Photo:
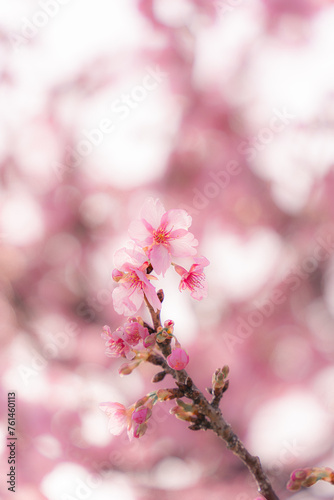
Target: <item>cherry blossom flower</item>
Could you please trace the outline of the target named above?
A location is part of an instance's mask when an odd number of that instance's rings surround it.
[[[110,357],[125,357],[130,360],[134,358],[136,354],[132,350],[129,344],[123,339],[124,333],[122,327],[118,328],[115,332],[112,333],[109,326],[103,326],[103,331],[101,335],[104,340],[106,340],[106,345],[107,347],[106,351],[106,355]]]
[[[142,305],[145,296],[154,309],[161,309],[161,304],[154,287],[149,281],[157,278],[153,276],[149,275],[145,272],[148,266],[147,255],[139,248],[132,248],[123,248],[117,251],[114,256],[114,261],[116,269],[113,273],[114,280],[118,282],[119,286],[113,290],[112,296],[115,311],[119,314],[130,316],[136,313]]]
[[[166,211],[159,199],[149,198],[144,204],[140,212],[140,218],[134,221],[130,224],[129,233],[131,238],[138,244],[145,248],[153,268],[157,274],[165,274],[172,261],[172,257],[181,257],[192,256],[196,254],[196,250],[194,247],[199,244],[192,234],[188,230],[191,224],[192,220],[185,210],[181,209],[174,209]]]
[[[134,318],[129,318],[128,322],[123,325],[124,339],[129,345],[133,346],[137,346],[140,341],[143,341],[145,347],[145,340],[149,333],[148,329],[141,324]]]
[[[142,340],[144,347],[148,347],[145,341],[149,334],[148,329],[142,325],[134,318],[129,318],[129,321],[112,333],[108,325],[103,327],[102,338],[106,340],[106,347],[107,345],[106,355],[112,357],[125,357],[130,360],[136,357],[132,347],[136,347]]]
[[[177,273],[181,276],[181,280],[179,286],[179,290],[182,291],[186,289],[189,289],[191,293],[190,294],[194,299],[199,300],[204,299],[207,295],[207,284],[205,275],[202,269],[208,265],[209,265],[209,261],[204,257],[194,258],[194,265],[193,263],[188,271],[180,265],[174,264],[174,267]]]
[[[132,406],[127,409],[124,405],[116,402],[107,402],[105,403],[100,403],[99,408],[104,412],[105,412],[109,419],[108,428],[111,434],[115,435],[119,435],[126,427],[129,435],[132,425],[132,414],[135,408]]]
[[[167,357],[167,362],[170,367],[176,370],[181,370],[185,368],[188,365],[189,361],[189,357],[185,350],[179,347],[173,349],[171,354]]]

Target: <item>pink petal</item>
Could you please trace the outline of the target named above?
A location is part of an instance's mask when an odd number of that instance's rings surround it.
[[[202,256],[198,257],[196,257],[194,258],[195,264],[199,265],[202,269],[210,264],[210,262],[206,257]]]
[[[175,271],[182,277],[184,274],[188,273],[186,269],[179,265],[176,265],[175,263],[174,267]]]
[[[160,225],[161,219],[165,211],[163,206],[159,199],[154,200],[153,198],[148,198],[145,202],[140,212],[140,218],[144,219],[156,230]]]
[[[185,257],[194,255],[198,252],[194,247],[198,245],[198,242],[191,233],[188,232],[185,236],[179,239],[170,242],[170,251],[172,256],[177,257]]]
[[[178,229],[176,230],[172,230],[170,234],[170,238],[175,239],[177,239],[186,236],[188,232],[186,229]]]
[[[144,289],[146,297],[149,302],[155,310],[160,310],[161,308],[161,303],[157,295],[155,288],[152,285],[145,287],[145,289]]]
[[[150,231],[147,224],[145,224],[143,220],[136,220],[132,221],[129,227],[129,233],[130,237],[138,243],[144,246],[150,245],[152,243],[153,239],[152,232],[154,231]]]
[[[196,288],[195,290],[191,291],[191,297],[197,300],[201,300],[206,297],[207,297],[207,293],[208,287],[206,281],[204,281],[203,284],[204,285],[200,288]]]
[[[140,267],[147,259],[147,257],[141,248],[133,243],[127,247],[124,247],[116,251],[114,255],[114,266],[118,269],[128,271],[130,265],[131,266],[136,267]]]
[[[190,215],[186,211],[182,209],[171,209],[173,210],[168,210],[162,219],[161,223],[167,223],[166,229],[169,230],[188,229],[192,223],[192,219]]]
[[[129,288],[124,285],[120,285],[112,291],[112,295],[114,308],[117,313],[123,315],[130,316],[137,313],[142,304],[143,300],[143,294],[134,289]]]
[[[103,403],[98,407],[106,413],[109,418],[108,427],[111,434],[116,435],[120,435],[126,425],[127,418],[126,417],[126,408],[119,403]]]
[[[115,413],[120,412],[124,412],[124,416],[126,411],[126,410],[125,406],[119,403],[115,402],[102,402],[104,403],[100,403],[99,407],[102,411],[106,413],[108,417],[113,416]]]
[[[150,282],[147,277],[146,273],[145,273],[142,271],[136,269],[135,272],[138,277],[142,283],[147,284],[145,285],[150,285],[152,286]]]
[[[149,254],[150,259],[154,270],[157,274],[163,274],[163,277],[169,267],[171,263],[171,257],[166,247],[162,245],[153,245],[153,246]]]

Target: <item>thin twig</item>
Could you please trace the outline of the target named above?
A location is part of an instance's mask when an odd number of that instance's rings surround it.
[[[190,430],[211,429],[216,433],[218,437],[224,440],[228,449],[232,451],[247,467],[253,476],[258,486],[259,493],[267,500],[280,500],[273,489],[269,479],[263,469],[259,457],[251,455],[239,438],[233,431],[231,427],[224,419],[218,406],[222,395],[216,395],[210,403],[192,381],[185,370],[176,371],[169,366],[164,358],[171,353],[170,342],[166,341],[157,345],[164,356],[154,353],[148,357],[147,361],[155,365],[161,366],[165,372],[173,377],[184,396],[193,401],[199,412],[197,421],[190,426]],[[145,296],[145,301],[150,312],[155,330],[161,327],[160,315],[160,311],[155,312]]]

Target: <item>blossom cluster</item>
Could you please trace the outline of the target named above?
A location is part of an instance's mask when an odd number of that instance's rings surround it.
[[[127,246],[116,251],[114,257],[115,268],[111,276],[118,284],[113,293],[113,304],[116,312],[128,317],[124,324],[112,332],[109,326],[104,326],[102,336],[106,343],[106,355],[110,357],[126,358],[127,362],[122,365],[119,370],[120,375],[128,375],[144,361],[157,354],[162,345],[168,344],[169,350],[165,357],[166,364],[173,370],[179,371],[184,369],[189,361],[189,357],[174,334],[174,321],[166,320],[163,325],[159,324],[155,329],[144,322],[140,316],[135,316],[144,302],[151,312],[158,313],[161,308],[161,298],[154,285],[160,275],[164,276],[169,268],[173,268],[180,277],[179,290],[189,290],[192,297],[198,301],[207,296],[207,284],[203,268],[210,263],[204,256],[197,256],[197,241],[192,233],[188,231],[191,224],[191,218],[184,209],[175,209],[166,211],[160,201],[149,198],[144,204],[137,219],[131,223],[129,230],[131,241]],[[118,403],[102,403],[100,407],[109,417],[109,429],[112,434],[118,435],[123,428],[127,429],[129,437],[140,437],[146,432],[147,422],[151,415],[153,405],[168,398],[169,393],[158,396],[159,391],[146,396],[128,408]]]
[[[181,278],[179,286],[180,291],[188,289],[192,297],[199,301],[207,296],[207,284],[203,270],[210,262],[204,257],[196,255],[198,242],[192,233],[188,231],[192,220],[185,210],[179,209],[165,210],[159,199],[148,198],[144,204],[137,219],[130,224],[129,233],[131,240],[127,247],[122,248],[115,253],[114,260],[115,269],[113,273],[113,279],[120,284],[113,292],[113,302],[114,308],[117,313],[129,316],[137,313],[144,300],[148,301],[155,310],[160,309],[161,305],[152,282],[156,281],[157,277],[151,274],[153,272],[163,276],[172,265]],[[178,259],[189,259],[188,271]]]

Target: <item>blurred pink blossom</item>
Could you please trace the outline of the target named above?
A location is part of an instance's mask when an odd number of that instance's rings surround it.
[[[134,407],[127,408],[123,405],[119,403],[115,402],[107,402],[99,404],[99,408],[107,415],[109,419],[108,424],[108,428],[111,434],[116,435],[120,435],[123,430],[127,428],[128,433],[130,432],[132,423],[131,416],[133,412]]]

